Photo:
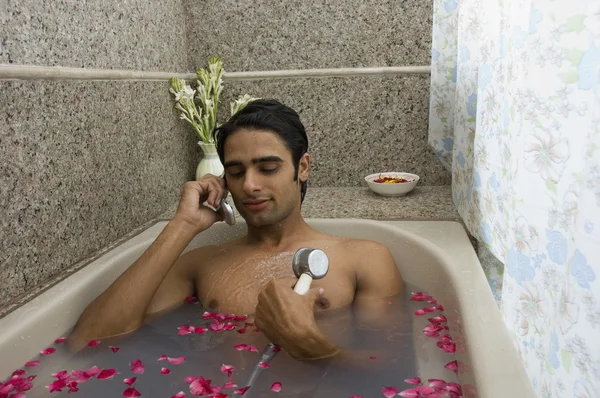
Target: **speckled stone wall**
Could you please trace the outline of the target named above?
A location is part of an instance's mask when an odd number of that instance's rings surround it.
[[[290,106],[298,112],[309,136],[309,151],[312,157],[309,185],[317,187],[352,186],[365,186],[364,177],[369,174],[386,171],[404,171],[419,174],[422,185],[449,185],[452,177],[435,156],[427,143],[429,77],[421,75],[412,76],[269,80],[250,82],[225,82],[222,110],[229,112],[229,101],[246,93],[262,98],[275,98]]]
[[[0,81],[0,308],[78,261],[88,257],[164,211],[176,201],[183,183],[193,177],[198,157],[195,135],[172,112],[172,101],[167,82],[69,81]],[[184,9],[179,1],[150,2],[136,1],[83,2],[71,1],[4,0],[0,2],[0,63],[162,71],[186,71],[185,31],[182,25],[172,22],[184,19]]]
[[[430,65],[432,0],[386,0],[380,1],[348,0],[289,1],[247,0],[184,0],[188,15],[189,69],[205,66],[210,55],[214,53],[221,55],[226,70],[233,71],[383,66]],[[299,111],[308,131],[313,162],[310,184],[314,186],[363,186],[366,174],[387,171],[405,171],[419,174],[424,185],[445,185],[451,182],[450,172],[444,169],[427,144],[429,95],[429,75],[413,76],[266,80],[251,82],[224,82],[224,108],[229,109],[228,99],[247,93],[258,97],[278,99]]]

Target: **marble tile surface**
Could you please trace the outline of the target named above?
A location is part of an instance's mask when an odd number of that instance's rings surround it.
[[[0,229],[0,307],[29,289],[50,278],[80,260],[87,257],[161,213],[177,198],[184,182],[193,177],[198,158],[195,135],[172,112],[172,101],[165,82],[56,82],[42,81],[30,82],[0,81]]]
[[[82,1],[60,0],[47,1],[31,0],[2,0],[0,4],[0,63],[91,68],[122,69],[134,69],[148,71],[186,72],[187,50],[184,9],[180,0],[153,1],[131,0]]]
[[[389,0],[375,1],[353,0],[317,0],[313,1],[291,0],[283,1],[255,0],[184,0],[187,16],[187,35],[189,43],[189,68],[193,70],[205,64],[211,54],[216,53],[222,57],[226,70],[233,71],[382,66],[418,65],[429,65],[432,21],[432,0]]]
[[[247,93],[255,97],[276,99],[297,110],[309,136],[309,151],[312,156],[311,172],[309,185],[319,187],[346,186],[367,186],[363,179],[367,174],[389,171],[411,172],[420,176],[422,185],[446,185],[451,183],[451,175],[435,156],[427,143],[429,95],[429,76],[396,76],[392,77],[362,77],[271,80],[243,82],[225,82],[223,91],[220,118],[225,121],[229,114],[229,102]]]

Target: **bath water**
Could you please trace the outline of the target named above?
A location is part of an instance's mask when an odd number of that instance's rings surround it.
[[[133,333],[118,338],[104,339],[98,345],[85,348],[76,353],[70,352],[66,343],[48,345],[57,351],[49,355],[39,355],[31,359],[40,361],[40,366],[20,368],[27,371],[22,377],[34,375],[33,388],[25,392],[28,398],[79,396],[91,398],[122,397],[128,387],[123,379],[137,377],[132,386],[144,397],[169,398],[181,391],[192,398],[188,376],[202,377],[211,381],[211,385],[223,387],[228,381],[233,381],[238,388],[221,389],[222,397],[236,397],[235,389],[244,387],[268,341],[265,336],[245,321],[225,320],[236,324],[236,329],[216,332],[209,328],[213,320],[203,318],[204,310],[198,302],[189,302],[170,312],[150,321]],[[407,286],[405,293],[380,303],[374,308],[343,308],[317,314],[317,324],[331,340],[344,350],[344,354],[330,359],[315,361],[295,361],[282,350],[271,360],[269,368],[264,369],[244,397],[349,397],[353,396],[382,397],[382,388],[392,386],[401,391],[412,386],[405,383],[404,379],[417,376],[416,353],[420,348],[414,346],[413,337],[416,322],[428,321],[414,315],[414,311],[428,304],[409,300],[414,287]],[[101,380],[95,376],[77,385],[79,391],[70,393],[68,387],[53,393],[46,387],[56,380],[51,374],[61,371],[86,370],[94,366],[103,369],[115,369],[118,373],[109,379]],[[446,381],[456,381],[452,372],[442,369],[445,363],[454,359],[454,354],[445,354],[439,365]],[[208,328],[203,334],[194,333],[178,335],[181,324]],[[139,359],[144,366],[144,373],[133,373],[129,363]],[[173,364],[167,360],[157,360],[163,356],[174,358],[186,356],[181,364]],[[240,344],[255,346],[258,352],[235,349]],[[233,365],[231,377],[221,370],[222,365]],[[275,382],[281,383],[281,392],[273,392],[271,388]],[[435,345],[437,339],[429,339],[428,344]],[[108,346],[119,347],[115,353]],[[243,327],[246,333],[238,333]],[[61,336],[49,336],[50,340]]]

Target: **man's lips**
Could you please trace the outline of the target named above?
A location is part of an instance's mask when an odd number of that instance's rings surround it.
[[[248,209],[253,210],[260,210],[267,206],[270,200],[266,199],[262,199],[264,200],[259,200],[243,201],[243,203]]]

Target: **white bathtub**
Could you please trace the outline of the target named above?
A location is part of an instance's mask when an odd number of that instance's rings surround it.
[[[371,239],[382,243],[390,249],[405,280],[432,295],[444,306],[452,337],[462,342],[463,353],[456,353],[456,359],[467,365],[469,371],[457,374],[460,384],[474,386],[478,396],[486,398],[525,397],[535,396],[516,350],[511,341],[475,253],[463,228],[459,223],[442,221],[379,221],[344,219],[306,219],[311,226],[326,233],[347,237]],[[84,308],[142,254],[168,222],[162,221],[112,250],[0,320],[0,381],[5,378],[74,325]],[[422,325],[415,333],[418,374],[427,378],[444,378],[439,375],[441,366],[437,362],[433,370],[431,358],[444,354],[431,340],[422,335]],[[245,232],[244,222],[231,227],[221,223],[198,235],[186,250],[206,244],[213,244],[227,240]]]

